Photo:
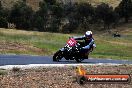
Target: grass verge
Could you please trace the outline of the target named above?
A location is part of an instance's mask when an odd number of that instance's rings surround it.
[[[0,32],[0,54],[21,54],[38,55],[52,55],[59,49],[64,46],[68,38],[71,36],[78,35],[76,34],[64,34],[56,33],[40,32],[28,31],[24,31],[12,29],[2,29],[1,27]],[[122,37],[120,38],[115,38],[110,35],[106,34],[99,36],[96,33],[94,36],[97,47],[90,55],[90,57],[98,58],[102,58],[119,59],[127,59],[132,60],[132,49],[132,33],[130,29],[128,33],[128,31],[124,32],[123,30],[122,35]]]

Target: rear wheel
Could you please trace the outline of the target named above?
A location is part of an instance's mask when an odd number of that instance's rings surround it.
[[[63,58],[62,51],[60,51],[60,50],[56,52],[53,57],[53,61],[57,61],[58,62]]]
[[[83,61],[85,59],[81,58],[76,58],[76,60],[78,63]]]

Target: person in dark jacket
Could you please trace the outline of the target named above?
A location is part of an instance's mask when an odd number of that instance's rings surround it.
[[[81,52],[87,54],[84,56],[88,56],[89,52],[93,51],[93,48],[97,47],[96,46],[94,42],[94,38],[92,36],[92,31],[86,31],[85,35],[84,36],[74,37],[72,37],[76,40],[84,40],[84,43],[82,49],[81,47]]]

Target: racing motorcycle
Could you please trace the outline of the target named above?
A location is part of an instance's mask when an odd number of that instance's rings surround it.
[[[65,58],[67,60],[77,60],[75,61],[80,62],[84,60],[84,59],[88,59],[88,53],[86,56],[86,53],[81,53],[82,46],[83,46],[82,42],[78,41],[77,41],[73,38],[69,38],[69,39],[64,47],[57,51],[53,56],[53,61],[57,61],[58,62],[63,58]]]

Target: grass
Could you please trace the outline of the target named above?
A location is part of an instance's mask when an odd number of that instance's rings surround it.
[[[45,32],[25,31],[18,30],[12,29],[2,29],[1,27],[0,32],[0,53],[3,54],[21,54],[38,55],[52,55],[59,49],[64,46],[67,40],[70,36],[79,35],[77,34],[69,34],[51,33]],[[99,36],[96,33],[94,36],[97,47],[90,55],[90,57],[97,58],[103,58],[120,59],[127,59],[131,60],[132,54],[131,55],[132,51],[132,32],[130,26],[129,27],[127,31],[125,30],[121,32],[122,36],[121,38],[115,38],[113,37],[109,34],[103,34]],[[1,44],[3,42],[5,42],[5,50],[1,50],[1,46],[3,48]],[[13,46],[17,46],[18,48],[17,49],[15,48],[12,49]],[[19,47],[23,47],[21,48],[23,49],[19,49]],[[6,47],[10,47],[12,48],[7,48]],[[127,30],[127,27],[126,28]],[[10,43],[12,44],[9,44]],[[18,43],[18,46],[17,45]]]
[[[8,73],[7,70],[3,69],[0,69],[0,75],[6,75]]]
[[[29,46],[32,46],[42,50],[46,52],[42,52],[41,55],[47,55],[51,54],[50,55],[54,53],[55,51],[61,47],[63,47],[65,41],[67,40],[68,36],[70,36],[69,34],[63,35],[64,34],[50,33],[44,32],[46,33],[36,32],[28,32],[19,30],[5,29],[0,29],[0,40],[2,41],[11,42],[25,44]],[[25,52],[17,50],[5,50],[5,52],[4,53],[13,53],[13,52],[17,54],[21,54],[19,53],[25,54],[23,53],[28,54],[34,54],[37,52],[29,51],[25,51]],[[0,51],[0,53],[2,53],[3,54],[3,51]]]
[[[116,59],[114,58],[119,59],[132,59],[131,56],[132,58],[131,52],[132,54],[131,48],[132,50],[132,37],[130,36],[118,38],[111,37],[110,35],[103,35],[105,36],[101,36],[95,41],[97,41],[96,45],[97,43],[97,48],[95,50],[92,55],[94,57],[105,58],[107,58]]]

